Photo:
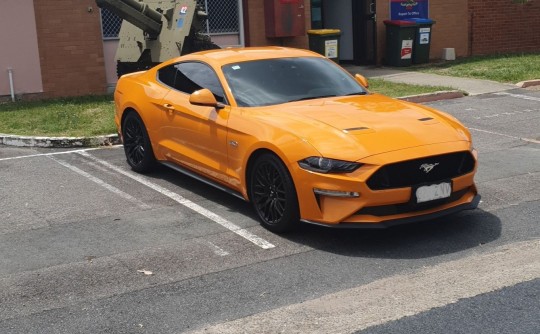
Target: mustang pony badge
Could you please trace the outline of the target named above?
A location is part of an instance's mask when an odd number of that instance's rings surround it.
[[[429,164],[425,163],[420,166],[421,171],[422,169],[426,174],[433,170],[433,168],[440,164],[439,163]]]

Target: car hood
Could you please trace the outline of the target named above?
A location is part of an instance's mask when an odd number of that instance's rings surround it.
[[[393,99],[377,94],[370,95],[312,100],[286,104],[276,113],[274,108],[272,115],[265,113],[265,120],[284,130],[287,130],[313,146],[325,157],[355,161],[372,155],[414,147],[439,143],[470,140],[468,132],[458,121],[447,115],[419,105]]]

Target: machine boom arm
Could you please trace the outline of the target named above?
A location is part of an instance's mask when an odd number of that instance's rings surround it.
[[[162,27],[162,14],[155,10],[150,8],[147,4],[141,3],[135,0],[96,0],[97,5],[101,8],[106,8],[123,19],[131,23],[145,32],[152,38],[156,38],[160,34]]]
[[[117,62],[117,76],[137,71],[145,70],[169,59],[193,52],[218,48],[207,35],[201,33],[203,25],[207,17],[206,13],[196,0],[95,0],[97,5],[115,14],[124,20],[119,33],[119,42],[115,58]]]

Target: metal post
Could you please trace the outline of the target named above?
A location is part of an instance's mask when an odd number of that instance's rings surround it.
[[[207,35],[210,35],[210,26],[208,18],[206,21],[206,25]],[[208,7],[208,0],[205,0],[205,7],[204,9],[208,16],[209,16]]]
[[[8,68],[8,73],[10,86],[10,90],[12,102],[15,102],[15,92],[13,78],[13,70],[12,68]]]
[[[238,10],[239,30],[239,42],[241,47],[244,47],[245,45],[244,23],[243,20],[243,5],[242,0],[238,0]]]

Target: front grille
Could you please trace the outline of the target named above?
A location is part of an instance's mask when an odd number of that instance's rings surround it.
[[[383,166],[368,179],[367,184],[371,190],[379,190],[409,187],[420,184],[425,183],[447,180],[472,172],[475,166],[475,161],[472,154],[468,151],[453,153],[428,157],[396,163]]]

